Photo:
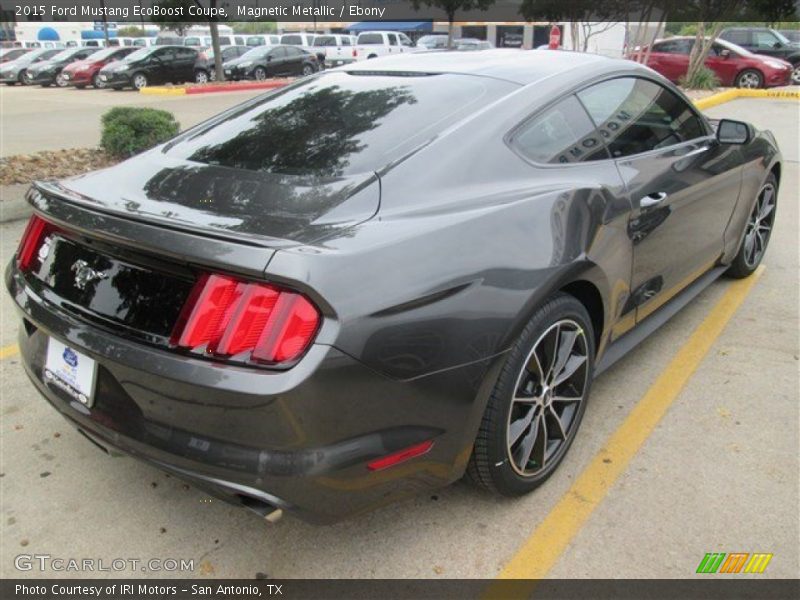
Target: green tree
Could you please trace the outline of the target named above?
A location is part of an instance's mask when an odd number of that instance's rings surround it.
[[[249,21],[247,22],[237,22],[229,23],[235,33],[244,34],[268,34],[277,32],[277,24],[272,21]]]
[[[158,25],[160,29],[174,31],[181,36],[185,35],[187,29],[192,25],[204,20],[200,17],[192,17],[189,13],[189,7],[199,5],[193,0],[161,0],[153,4],[158,8],[175,10],[182,9],[183,20],[178,21],[172,20],[175,17],[167,16],[154,16],[151,18],[152,22]]]
[[[120,37],[146,37],[146,32],[142,28],[135,26],[126,26],[118,29],[116,34]]]
[[[448,38],[447,47],[452,48],[453,28],[456,12],[476,10],[486,11],[496,0],[412,0],[412,5],[415,10],[419,10],[423,4],[433,8],[437,8],[441,10],[446,14],[448,21]]]

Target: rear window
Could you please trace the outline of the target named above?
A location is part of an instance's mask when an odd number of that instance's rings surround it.
[[[377,34],[361,34],[358,38],[357,44],[361,45],[380,45],[384,44],[383,35],[375,33]]]
[[[221,120],[200,126],[169,147],[167,155],[191,161],[240,169],[280,174],[329,178],[374,171],[401,158],[410,151],[433,138],[449,126],[518,88],[515,84],[492,79],[453,74],[440,75],[330,72],[319,77],[302,81],[227,113]]]

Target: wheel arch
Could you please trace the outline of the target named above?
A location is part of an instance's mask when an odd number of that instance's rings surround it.
[[[596,285],[588,280],[584,279],[578,279],[562,287],[559,291],[572,296],[579,301],[583,305],[590,317],[594,335],[595,347],[596,352],[599,348],[603,335],[605,323],[605,309],[602,295]]]

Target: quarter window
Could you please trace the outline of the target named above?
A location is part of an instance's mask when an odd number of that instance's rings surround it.
[[[540,163],[570,163],[604,159],[608,157],[602,142],[586,112],[575,96],[571,96],[539,114],[525,124],[513,135],[511,143],[519,152],[532,161]]]
[[[603,82],[580,92],[578,96],[596,125],[612,156],[618,158],[667,147],[704,136],[706,132],[700,120],[685,101],[662,86],[644,79],[626,77]]]

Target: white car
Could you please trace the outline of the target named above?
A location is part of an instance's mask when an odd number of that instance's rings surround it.
[[[356,36],[340,34],[325,34],[323,35],[316,35],[313,40],[313,46],[310,50],[319,56],[324,57],[325,67],[334,67],[353,62],[356,60],[355,54]]]
[[[266,45],[270,46],[280,44],[280,36],[272,34],[254,34],[250,35],[246,35],[244,41],[244,45],[255,47]]]
[[[356,60],[362,60],[397,54],[412,52],[416,50],[410,38],[404,34],[399,32],[373,31],[359,33],[356,43]]]
[[[279,44],[284,45],[301,46],[299,47],[310,48],[313,46],[313,41],[316,36],[314,34],[302,33],[286,33],[280,36]]]

